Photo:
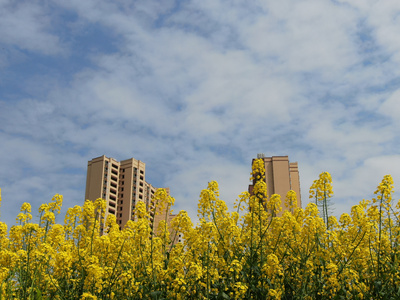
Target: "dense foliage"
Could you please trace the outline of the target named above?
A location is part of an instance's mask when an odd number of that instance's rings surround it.
[[[40,207],[40,223],[33,223],[30,204],[24,203],[17,218],[18,225],[11,227],[9,232],[6,224],[0,222],[0,299],[257,299],[400,299],[399,238],[399,204],[392,208],[393,183],[390,176],[386,176],[376,190],[376,198],[353,206],[350,214],[343,214],[339,220],[329,215],[328,202],[333,193],[330,174],[325,172],[312,184],[309,197],[315,200],[304,209],[296,207],[296,195],[292,190],[286,197],[286,210],[281,217],[276,216],[282,208],[280,195],[272,195],[268,200],[262,161],[255,161],[252,174],[255,178],[254,195],[241,194],[233,212],[228,212],[225,202],[219,199],[217,182],[212,182],[201,192],[198,208],[199,222],[195,227],[185,211],[181,211],[169,226],[163,221],[157,230],[153,231],[144,203],[137,204],[135,215],[137,221],[129,221],[122,231],[116,223],[113,215],[106,220],[107,234],[100,235],[101,216],[104,212],[105,202],[99,198],[96,202],[86,201],[83,207],[77,206],[68,210],[64,225],[55,224],[55,214],[60,212],[63,197],[56,195],[51,202]],[[169,208],[158,210],[168,212],[174,200],[161,188],[153,199],[158,205]],[[184,241],[175,245],[171,242],[178,233],[183,235]]]

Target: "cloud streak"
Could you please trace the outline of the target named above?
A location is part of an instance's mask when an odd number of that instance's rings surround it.
[[[49,1],[47,5],[22,1],[12,4],[8,1],[0,2],[4,18],[0,20],[0,44],[5,50],[0,55],[0,66],[6,75],[0,83],[0,163],[6,171],[0,172],[0,185],[3,191],[2,219],[11,224],[19,206],[29,199],[37,209],[39,204],[50,199],[53,192],[65,193],[65,207],[83,203],[87,161],[103,154],[120,160],[132,157],[146,162],[148,181],[157,186],[170,186],[178,209],[187,209],[195,219],[199,192],[211,179],[220,181],[221,197],[231,205],[239,193],[247,189],[251,160],[259,151],[269,155],[289,155],[290,160],[299,162],[303,204],[307,204],[308,188],[321,171],[331,171],[334,180],[336,213],[340,214],[365,197],[369,197],[384,174],[391,172],[397,178],[398,149],[399,73],[397,4],[391,1],[381,4],[352,1],[266,1],[249,4],[241,1],[137,1],[129,5],[119,1],[88,1]]]

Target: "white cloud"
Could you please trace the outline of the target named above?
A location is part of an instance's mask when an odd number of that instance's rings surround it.
[[[240,26],[239,31],[245,45],[260,57],[270,59],[272,64],[275,60],[284,71],[295,72],[310,72],[317,71],[331,79],[330,73],[340,71],[356,63],[357,59],[354,45],[351,38],[355,30],[354,25],[355,20],[352,12],[342,7],[338,7],[328,1],[303,1],[297,2],[287,1],[271,2],[264,6],[265,14],[260,14],[246,26]]]
[[[350,169],[346,177],[339,179],[333,182],[335,194],[333,203],[341,208],[336,215],[339,215],[343,212],[349,212],[350,207],[357,204],[363,199],[370,200],[375,197],[374,193],[385,175],[391,175],[394,181],[394,191],[393,203],[397,203],[400,195],[396,190],[400,183],[400,172],[397,167],[400,162],[400,155],[383,155],[381,156],[372,156],[362,162],[358,168]]]
[[[336,4],[330,1],[269,1],[253,4],[236,1],[210,1],[175,3],[168,1],[140,1],[130,5],[117,2],[89,1],[53,1],[59,11],[73,15],[67,21],[60,12],[54,16],[50,7],[38,4],[6,6],[6,14],[0,23],[12,30],[0,38],[6,46],[16,46],[27,51],[23,59],[30,61],[29,51],[50,55],[59,54],[63,33],[50,29],[53,22],[67,22],[66,34],[78,34],[88,40],[88,51],[80,51],[82,59],[91,63],[82,65],[74,55],[66,59],[67,63],[79,65],[67,79],[62,63],[56,76],[28,77],[31,89],[29,99],[16,90],[6,93],[15,95],[16,102],[0,95],[0,164],[11,171],[12,177],[0,177],[1,183],[11,184],[4,189],[8,199],[15,198],[18,205],[31,194],[43,197],[31,199],[36,203],[47,201],[57,188],[70,198],[68,204],[78,204],[82,199],[87,160],[103,154],[120,159],[132,157],[146,161],[148,180],[160,186],[169,186],[177,201],[176,207],[189,210],[194,217],[199,193],[210,180],[219,180],[222,198],[231,204],[239,193],[247,189],[251,160],[259,151],[271,155],[289,155],[290,160],[299,162],[303,204],[307,203],[308,188],[321,171],[329,171],[333,174],[338,210],[350,209],[347,199],[360,198],[376,187],[384,170],[396,172],[398,142],[397,117],[400,108],[396,101],[399,95],[396,83],[399,66],[395,56],[398,43],[393,34],[398,24],[392,13],[394,2],[389,2],[378,9],[373,1],[366,5],[362,2]],[[89,27],[101,27],[109,40],[95,40],[95,36],[84,36]],[[67,47],[73,52],[79,40],[72,36]],[[114,48],[105,52],[101,46],[110,42]],[[23,172],[23,164],[29,165],[29,172]],[[5,64],[13,67],[15,60]]]
[[[387,97],[379,108],[379,112],[382,114],[391,118],[395,124],[398,124],[399,120],[400,110],[400,89],[399,89],[397,90],[396,90],[391,94]]]
[[[56,35],[51,33],[51,20],[49,16],[47,16],[48,11],[41,6],[32,2],[15,3],[14,1],[3,1],[0,4],[0,43],[9,46],[16,46],[22,49],[36,51],[45,54],[56,54],[62,52],[59,39]]]

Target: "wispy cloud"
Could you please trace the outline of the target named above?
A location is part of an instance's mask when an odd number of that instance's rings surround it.
[[[38,52],[45,54],[56,54],[61,52],[62,50],[59,39],[56,33],[51,33],[51,10],[36,3],[32,2],[9,1],[5,0],[0,2],[0,41],[3,45],[5,47],[15,46],[23,50]]]
[[[30,200],[36,207],[56,192],[64,193],[66,207],[83,202],[87,161],[103,154],[120,159],[134,157],[147,163],[147,180],[157,186],[169,186],[176,199],[177,209],[184,208],[195,218],[199,193],[211,179],[220,181],[222,198],[231,204],[239,193],[247,189],[251,160],[259,151],[269,155],[289,155],[290,160],[299,162],[303,203],[307,203],[308,188],[321,171],[330,171],[334,179],[336,211],[338,215],[364,197],[369,197],[384,174],[391,172],[397,178],[398,123],[400,78],[399,73],[398,5],[393,1],[378,4],[374,1],[263,1],[250,3],[242,1],[136,1],[130,4],[119,1],[53,1],[45,3],[0,1],[0,67],[5,75],[0,75],[0,184],[3,192],[2,219],[12,224],[18,205]]]

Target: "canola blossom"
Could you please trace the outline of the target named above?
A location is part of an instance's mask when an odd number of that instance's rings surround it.
[[[60,213],[63,196],[55,195],[51,202],[40,206],[38,223],[33,223],[30,203],[24,203],[16,219],[17,224],[8,229],[6,224],[0,222],[0,299],[400,299],[400,249],[400,203],[393,204],[393,181],[390,175],[385,176],[375,192],[376,197],[370,201],[364,200],[352,207],[350,214],[343,214],[338,220],[329,214],[327,203],[333,194],[331,175],[324,171],[310,188],[310,197],[315,200],[304,208],[297,207],[296,195],[292,190],[286,195],[272,195],[268,199],[263,164],[256,161],[253,166],[252,179],[256,180],[252,196],[247,191],[240,195],[231,213],[219,196],[218,184],[213,180],[201,193],[198,208],[199,223],[194,225],[185,211],[180,211],[170,223],[163,222],[155,229],[144,203],[137,203],[134,221],[129,221],[121,231],[113,214],[104,220],[105,201],[101,199],[68,209],[63,225],[55,223],[56,215]],[[161,188],[154,197],[154,208],[157,212],[168,211],[175,201]],[[178,234],[183,236],[183,242],[174,243]],[[282,201],[288,209],[280,215]]]

